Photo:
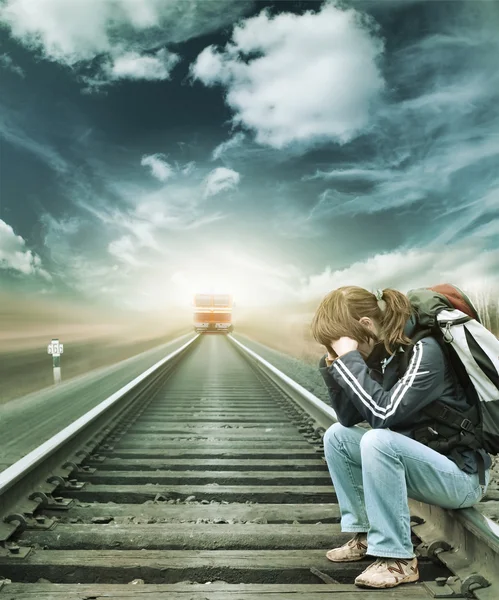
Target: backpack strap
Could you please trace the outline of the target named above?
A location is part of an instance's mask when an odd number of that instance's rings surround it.
[[[438,325],[432,328],[420,329],[411,340],[411,345],[406,346],[399,362],[399,378],[403,377],[409,365],[413,350],[415,344],[422,339],[428,337],[432,337],[436,340],[445,356],[457,395],[459,394],[459,386],[463,389],[470,405],[477,405],[479,399],[472,385],[469,377],[450,344],[446,342],[445,337]],[[470,317],[463,317],[458,323],[456,320],[455,324],[460,324],[469,321]]]
[[[427,431],[428,427],[422,428],[414,432],[414,438],[434,450],[450,456],[460,469],[464,468],[464,457],[458,452],[458,447],[465,447],[475,451],[480,485],[485,486],[485,461],[481,449],[480,436],[477,430],[479,422],[475,423],[462,413],[439,401],[435,401],[423,409],[423,413],[434,419],[436,430],[432,428],[436,435],[432,440]],[[441,435],[438,430],[438,422],[456,431],[455,435]]]
[[[471,434],[475,437],[475,424],[462,413],[439,401],[434,401],[423,409],[424,413],[437,421],[446,425],[447,426],[462,432]]]
[[[413,431],[414,438],[434,450],[451,457],[461,470],[464,465],[463,456],[456,450],[460,445],[475,451],[480,485],[485,486],[485,465],[484,458],[480,451],[482,447],[479,429],[480,421],[475,423],[464,414],[439,401],[435,401],[423,409],[423,413],[435,421],[434,434],[426,427]],[[470,381],[461,368],[454,368],[455,362],[450,345],[444,341],[444,337],[440,329],[421,329],[411,340],[411,344],[405,347],[399,361],[399,378],[403,377],[408,367],[415,344],[422,339],[428,337],[434,337],[442,349],[448,363],[456,392],[461,385],[470,404],[470,409],[477,405],[478,399],[475,394],[470,394]],[[457,432],[453,435],[443,435],[438,431],[439,427],[435,424],[442,424]]]

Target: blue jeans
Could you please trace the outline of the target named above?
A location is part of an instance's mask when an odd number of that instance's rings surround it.
[[[358,426],[345,427],[337,423],[328,429],[324,437],[325,455],[340,507],[342,532],[368,532],[368,553],[373,556],[405,559],[414,557],[411,534],[408,498],[452,509],[469,507],[478,502],[486,491],[479,485],[478,474],[467,474],[445,456],[399,433],[386,429],[367,430]],[[490,471],[486,470],[486,486],[490,478]]]

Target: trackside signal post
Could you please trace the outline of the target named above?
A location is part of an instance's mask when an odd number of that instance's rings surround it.
[[[61,377],[60,356],[63,352],[64,348],[62,343],[60,343],[58,339],[52,339],[51,343],[48,346],[48,354],[52,355],[53,361],[53,366],[54,384],[58,384],[61,383]]]

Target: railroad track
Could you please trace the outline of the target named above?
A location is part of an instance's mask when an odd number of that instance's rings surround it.
[[[321,432],[334,420],[334,411],[232,338],[208,334],[192,340],[0,475],[0,600],[164,599],[183,600],[285,600],[324,600],[337,593],[342,600],[358,600],[380,594],[386,599],[423,600],[434,597],[475,597],[481,600],[499,599],[499,540],[494,524],[472,509],[455,512],[413,502],[415,543],[420,551],[421,582],[383,591],[361,590],[352,582],[370,561],[332,564],[325,557],[325,551],[351,537],[340,532],[338,507],[322,452]]]

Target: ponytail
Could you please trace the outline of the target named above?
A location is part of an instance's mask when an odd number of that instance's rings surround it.
[[[409,299],[404,294],[396,290],[388,288],[382,291],[381,299],[377,301],[378,305],[383,304],[380,308],[381,318],[379,322],[381,329],[381,338],[384,343],[386,349],[389,353],[393,353],[397,347],[404,345],[408,345],[412,342],[409,337],[405,335],[404,331],[407,320],[410,318],[413,311]]]

